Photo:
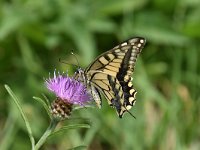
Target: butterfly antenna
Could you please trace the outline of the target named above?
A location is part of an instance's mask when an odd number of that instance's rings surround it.
[[[72,50],[71,53],[75,58],[77,62],[77,63],[76,67],[77,65],[79,69],[80,67],[80,65],[77,57]]]
[[[128,110],[126,109],[128,108],[124,107],[129,114],[134,118],[136,119],[136,117]]]
[[[64,61],[60,58],[59,57],[59,62],[64,64],[71,65],[75,66],[76,67],[80,67],[78,65],[67,63],[69,62]]]

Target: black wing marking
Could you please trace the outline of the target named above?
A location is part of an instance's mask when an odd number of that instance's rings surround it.
[[[134,70],[136,60],[138,56],[145,44],[145,39],[143,38],[137,37],[139,38],[133,38],[124,42],[110,50],[97,57],[93,63],[86,68],[85,73],[89,81],[94,84],[97,88],[101,90],[105,96],[111,106],[115,107],[118,114],[120,118],[123,116],[124,112],[128,111],[134,104],[136,100],[135,96],[137,92],[136,91],[133,87],[132,82],[132,77],[131,77]]]

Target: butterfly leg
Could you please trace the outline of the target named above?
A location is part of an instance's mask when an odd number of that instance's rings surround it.
[[[99,109],[100,107],[101,109],[102,103],[101,96],[97,88],[96,89],[93,85],[89,86],[91,87],[91,95],[92,95],[95,102]]]

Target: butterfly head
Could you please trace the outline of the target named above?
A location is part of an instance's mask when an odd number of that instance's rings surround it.
[[[84,83],[91,91],[94,99],[98,106],[101,106],[101,101],[99,91],[104,95],[110,105],[115,108],[119,117],[122,118],[123,114],[127,112],[135,118],[133,114],[129,111],[135,103],[136,99],[136,91],[133,86],[131,80],[132,75],[135,68],[136,61],[146,42],[145,38],[140,37],[136,37],[125,41],[122,43],[116,46],[112,49],[104,53],[99,56],[83,71],[79,66],[75,74],[75,79],[80,81]],[[76,57],[77,61],[78,63],[78,59]]]
[[[79,81],[84,82],[85,78],[84,74],[84,70],[83,69],[79,67],[76,71],[74,75],[74,78]]]

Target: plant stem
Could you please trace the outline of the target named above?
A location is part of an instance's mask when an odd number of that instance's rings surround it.
[[[55,119],[52,119],[49,126],[45,132],[39,140],[35,146],[35,150],[37,150],[44,144],[51,133],[53,132],[57,125],[59,121]]]

